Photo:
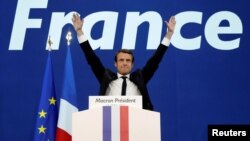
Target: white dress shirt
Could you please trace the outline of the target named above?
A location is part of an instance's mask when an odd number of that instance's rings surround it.
[[[115,80],[111,82],[110,83],[106,91],[105,95],[116,96],[121,96],[122,87],[123,79],[124,78],[120,78],[124,75],[122,75],[118,73],[117,72],[118,79]],[[126,96],[134,96],[141,95],[141,94],[138,88],[134,83],[129,80],[130,75],[129,74],[125,76],[127,77],[126,81],[127,85],[126,90]]]

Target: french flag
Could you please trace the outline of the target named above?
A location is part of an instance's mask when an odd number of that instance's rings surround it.
[[[72,113],[77,112],[79,111],[77,107],[77,99],[74,76],[72,61],[71,56],[70,48],[68,45],[67,50],[66,59],[64,71],[64,78],[63,82],[61,98],[60,101],[59,114],[56,132],[56,141],[71,141],[72,139]]]

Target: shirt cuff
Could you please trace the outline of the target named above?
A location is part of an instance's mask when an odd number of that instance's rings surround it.
[[[78,39],[78,41],[80,44],[86,41],[87,41],[87,40],[86,36],[83,35],[85,34],[81,35],[77,37]]]
[[[162,44],[168,47],[170,44],[170,40],[168,38],[164,37],[161,43]]]

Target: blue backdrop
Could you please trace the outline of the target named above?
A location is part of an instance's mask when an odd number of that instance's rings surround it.
[[[60,94],[62,87],[63,67],[65,62],[66,44],[65,36],[70,29],[74,35],[71,45],[71,50],[78,96],[79,110],[87,109],[89,95],[97,95],[99,87],[98,83],[86,62],[78,43],[75,33],[70,22],[72,12],[78,12],[85,18],[86,32],[98,55],[106,66],[114,70],[113,61],[113,54],[122,47],[128,47],[134,49],[135,57],[135,68],[142,67],[151,55],[166,32],[166,28],[163,20],[168,20],[171,15],[176,15],[177,19],[176,33],[173,38],[173,42],[163,59],[158,70],[148,85],[150,96],[157,112],[161,113],[162,141],[207,141],[207,124],[250,124],[250,49],[248,44],[250,37],[249,29],[250,25],[249,16],[249,7],[247,1],[218,1],[214,0],[206,1],[193,0],[189,1],[181,0],[170,1],[164,0],[142,0],[121,1],[111,0],[107,1],[89,0],[60,1],[38,0],[0,0],[0,7],[0,117],[0,135],[1,141],[14,141],[18,140],[27,141],[33,140],[38,107],[47,55],[46,44],[49,34],[55,44],[51,46],[55,49],[52,53],[52,57],[56,89],[57,94]]]

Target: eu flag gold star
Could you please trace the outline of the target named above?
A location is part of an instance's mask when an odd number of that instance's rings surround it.
[[[47,111],[46,113],[43,109],[41,110],[43,111],[39,112],[40,118],[46,118]]]
[[[46,128],[45,127],[44,128],[42,124],[41,127],[38,128],[39,132],[39,134],[42,133],[46,134],[45,133]]]
[[[55,105],[56,103],[56,99],[55,101],[54,97],[52,97],[49,99],[50,105]]]

